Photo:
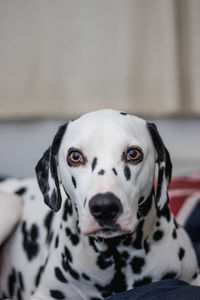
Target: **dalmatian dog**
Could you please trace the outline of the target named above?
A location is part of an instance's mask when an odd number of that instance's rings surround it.
[[[104,299],[111,295],[156,281],[172,278],[177,278],[194,285],[199,285],[199,273],[196,256],[189,238],[183,228],[177,224],[169,208],[168,188],[170,181],[172,168],[169,154],[159,134],[155,125],[135,116],[113,110],[100,110],[82,116],[61,126],[54,138],[52,144],[45,152],[36,167],[37,181],[33,179],[18,180],[11,178],[1,182],[0,190],[17,195],[23,199],[23,207],[19,223],[15,231],[2,248],[1,255],[0,282],[1,297],[20,300],[45,300],[49,299],[90,300]],[[154,187],[155,178],[158,184]]]

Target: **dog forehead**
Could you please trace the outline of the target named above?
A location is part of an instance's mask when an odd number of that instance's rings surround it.
[[[142,119],[132,115],[121,113],[119,111],[108,109],[89,113],[84,115],[77,119],[69,123],[66,134],[63,139],[64,144],[79,145],[83,145],[89,142],[91,147],[95,143],[102,145],[114,143],[128,143],[129,140],[141,143],[141,144],[145,143],[148,135],[148,131],[146,125],[146,121]]]

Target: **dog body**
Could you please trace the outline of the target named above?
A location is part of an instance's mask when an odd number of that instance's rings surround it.
[[[51,145],[44,154],[36,168],[38,183],[33,179],[22,180],[8,179],[1,183],[0,190],[19,194],[23,199],[23,210],[20,222],[15,232],[4,246],[1,253],[0,288],[2,296],[14,299],[23,299],[42,300],[46,299],[94,300],[105,298],[113,294],[155,281],[168,278],[178,278],[193,284],[199,284],[199,274],[196,257],[190,241],[183,228],[177,224],[169,209],[167,189],[171,178],[171,164],[169,155],[154,125],[139,118],[112,110],[105,110],[87,114],[74,121],[60,127]],[[158,165],[158,183],[154,192],[155,168],[156,161]],[[44,205],[42,197],[49,207]]]

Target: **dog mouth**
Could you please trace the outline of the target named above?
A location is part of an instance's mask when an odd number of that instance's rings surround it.
[[[116,224],[113,226],[104,226],[98,229],[94,234],[96,236],[98,236],[104,238],[110,238],[118,236],[125,234],[124,233],[121,229],[120,225]]]

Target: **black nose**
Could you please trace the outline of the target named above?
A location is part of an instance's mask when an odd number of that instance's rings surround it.
[[[89,203],[89,207],[90,211],[93,216],[98,222],[100,226],[107,225],[111,225],[118,217],[122,212],[122,206],[120,201],[118,197],[117,197],[112,193],[110,192],[102,194],[98,194],[91,198],[90,202]]]

